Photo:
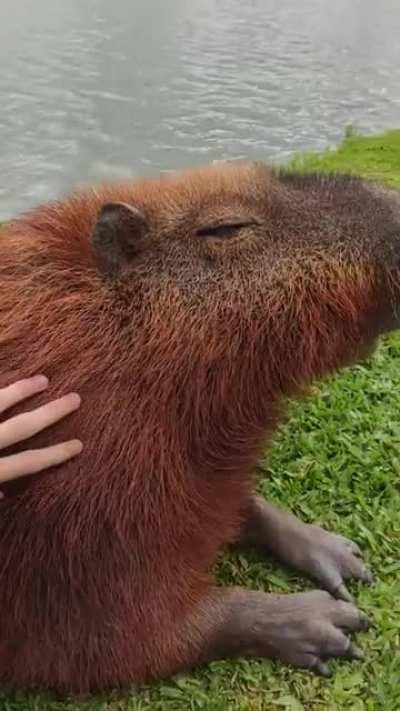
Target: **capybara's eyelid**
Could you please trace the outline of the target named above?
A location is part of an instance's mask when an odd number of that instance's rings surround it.
[[[257,224],[254,222],[239,222],[235,223],[228,223],[216,225],[211,225],[200,228],[195,231],[197,236],[205,237],[209,236],[211,237],[224,238],[229,237],[234,235],[242,229],[246,227],[251,227]]]

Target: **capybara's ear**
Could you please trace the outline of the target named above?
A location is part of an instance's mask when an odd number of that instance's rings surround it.
[[[138,208],[121,202],[107,203],[100,210],[92,235],[92,241],[99,269],[106,277],[115,278],[123,265],[131,261],[143,247],[145,237],[148,230],[148,224],[145,216]]]

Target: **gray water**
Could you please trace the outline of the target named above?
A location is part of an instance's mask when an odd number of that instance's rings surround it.
[[[298,150],[323,148],[341,139],[345,125],[352,124],[366,133],[400,126],[400,0],[0,0],[0,219],[63,194],[77,184],[112,178],[146,175],[218,159],[243,157],[284,161]]]

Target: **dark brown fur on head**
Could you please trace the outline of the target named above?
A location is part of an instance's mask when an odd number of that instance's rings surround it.
[[[400,203],[398,196],[347,177],[300,176],[274,172],[259,164],[231,164],[132,184],[104,185],[38,209],[12,223],[0,236],[0,386],[41,371],[50,376],[52,396],[76,389],[84,399],[80,411],[33,441],[33,447],[78,435],[86,445],[81,455],[56,471],[8,485],[8,495],[0,506],[0,681],[79,692],[146,681],[177,669],[197,631],[182,624],[209,584],[208,571],[221,547],[235,538],[257,458],[279,418],[282,398],[296,393],[311,380],[359,358],[382,331],[397,327]],[[37,405],[49,397],[48,393],[36,398]]]

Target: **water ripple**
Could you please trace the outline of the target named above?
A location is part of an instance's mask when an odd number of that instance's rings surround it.
[[[244,4],[229,0],[170,0],[138,0],[134,4],[127,0],[85,0],[37,0],[33,3],[2,0],[0,11],[0,142],[0,220],[37,203],[63,194],[77,183],[155,173],[206,161],[242,157],[284,160],[297,150],[320,149],[339,140],[345,125],[352,123],[365,132],[400,125],[400,12],[398,0],[303,0],[253,0]]]

